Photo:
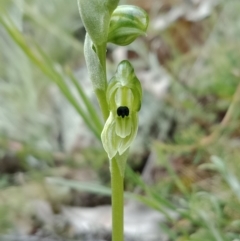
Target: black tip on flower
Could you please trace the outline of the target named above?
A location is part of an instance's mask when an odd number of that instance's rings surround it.
[[[122,117],[123,119],[124,117],[129,115],[129,108],[125,106],[121,106],[119,107],[118,107],[117,111],[117,115]]]

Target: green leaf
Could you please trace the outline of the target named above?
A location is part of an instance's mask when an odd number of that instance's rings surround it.
[[[121,176],[124,177],[124,174],[126,165],[127,159],[129,155],[129,148],[121,155],[117,154],[115,157]]]
[[[50,58],[43,52],[39,46],[35,45],[33,49],[29,48],[27,43],[10,18],[5,15],[0,15],[0,21],[12,38],[18,45],[28,57],[45,75],[49,77],[50,80],[56,83],[60,90],[64,95],[69,102],[75,109],[83,119],[86,124],[89,128],[95,135],[100,140],[100,132],[92,121],[88,114],[79,104],[71,92],[68,86],[65,81],[66,76],[58,69],[56,67]]]
[[[79,10],[82,21],[85,27],[87,32],[90,36],[95,46],[100,45],[107,42],[108,30],[111,15],[114,9],[117,7],[119,0],[78,0]]]
[[[84,52],[86,63],[90,77],[94,90],[98,89],[99,90],[105,91],[106,90],[106,86],[105,77],[104,71],[99,59],[95,51],[94,50],[94,46],[89,34],[86,34],[84,45]]]

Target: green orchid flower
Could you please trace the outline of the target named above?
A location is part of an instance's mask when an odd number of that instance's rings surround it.
[[[142,90],[140,82],[136,76],[133,68],[127,60],[123,60],[118,66],[116,74],[112,78],[109,83],[107,89],[107,100],[109,108],[110,114],[106,122],[101,135],[103,146],[108,155],[110,160],[117,155],[118,156],[122,156],[128,150],[130,145],[136,136],[138,128],[138,112],[141,108]]]

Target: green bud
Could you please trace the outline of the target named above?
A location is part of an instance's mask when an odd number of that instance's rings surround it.
[[[128,61],[124,60],[118,66],[117,72],[110,81],[107,90],[107,100],[109,107],[110,115],[106,122],[103,130],[101,135],[103,146],[108,155],[110,161],[114,156],[118,157],[125,156],[125,152],[128,150],[130,145],[134,139],[137,133],[138,125],[138,112],[141,106],[142,92],[141,85],[139,81],[134,72],[134,69]]]
[[[127,45],[131,43],[138,37],[146,34],[146,32],[148,25],[149,20],[148,15],[144,10],[139,7],[130,5],[121,5],[116,8],[112,14],[108,33],[108,42],[111,42],[115,44],[123,46]]]
[[[78,0],[79,10],[82,21],[86,29],[94,44],[95,45],[100,45],[105,42],[107,42],[108,30],[111,15],[115,8],[117,7],[119,0]]]

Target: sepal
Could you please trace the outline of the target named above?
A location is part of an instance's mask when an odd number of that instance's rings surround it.
[[[132,66],[129,61],[125,60],[124,60],[117,66],[117,71],[110,81],[108,85],[107,92],[107,100],[109,104],[109,109],[112,110],[117,108],[118,107],[116,101],[117,95],[121,94],[123,102],[124,101],[130,101],[129,105],[131,106],[130,110],[137,111],[139,111],[141,107],[142,93],[141,83],[140,82],[135,74],[134,70]],[[129,100],[130,96],[132,96],[131,101]],[[132,92],[126,92],[126,89],[130,91]]]

